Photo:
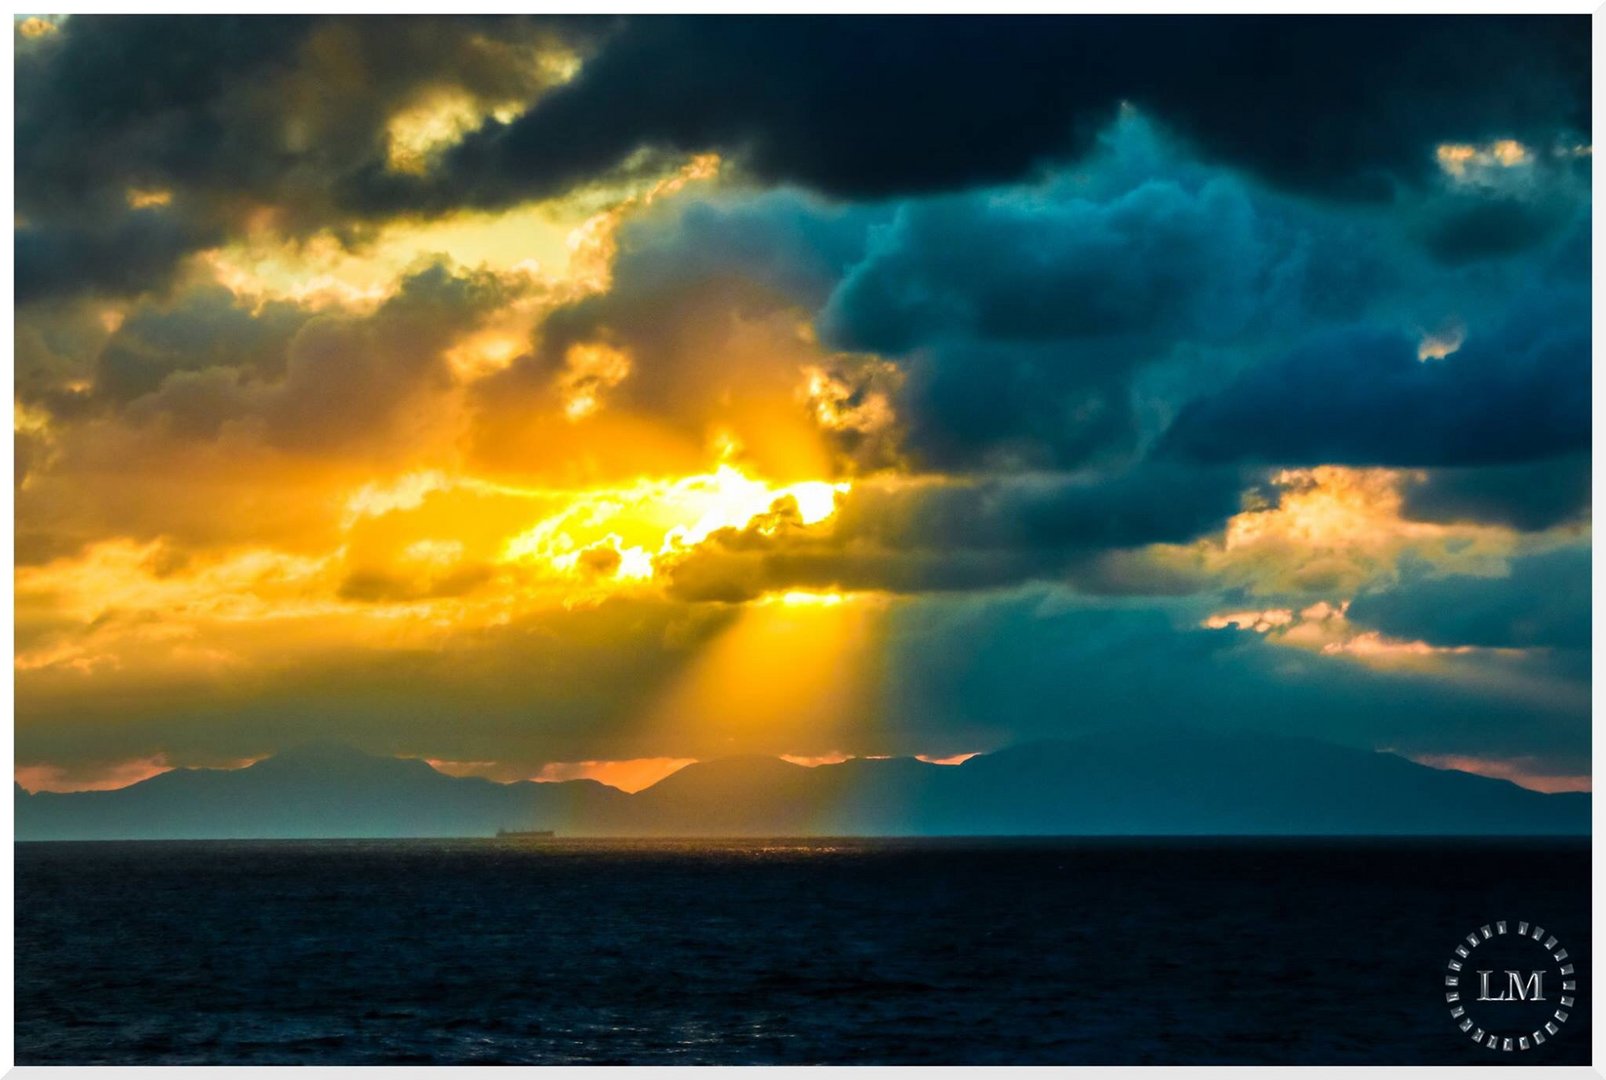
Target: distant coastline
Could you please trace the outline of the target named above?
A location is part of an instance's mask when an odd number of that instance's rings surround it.
[[[175,770],[121,789],[67,794],[14,790],[16,840],[488,838],[504,834],[560,838],[827,837],[1570,836],[1589,835],[1589,794],[1542,794],[1502,780],[1419,765],[1399,757],[1300,739],[1171,732],[1110,734],[1020,746],[974,757],[959,765],[937,765],[911,758],[866,759],[809,767],[769,758],[733,758],[693,764],[632,795],[591,780],[504,783],[443,774],[420,760],[379,757],[337,744],[296,748],[238,770]]]

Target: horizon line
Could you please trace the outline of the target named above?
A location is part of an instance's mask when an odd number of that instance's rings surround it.
[[[21,779],[27,772],[60,772],[57,766],[16,767],[13,784],[27,796],[105,793],[125,790],[172,772],[237,772],[299,750],[317,747],[342,748],[375,760],[419,761],[441,776],[453,779],[478,779],[503,786],[521,783],[559,784],[590,780],[630,796],[643,792],[690,766],[748,758],[776,761],[808,769],[838,765],[853,761],[913,760],[940,768],[956,768],[973,759],[1043,742],[1075,742],[1076,736],[1063,739],[1041,739],[939,757],[929,754],[735,754],[705,758],[674,758],[662,757],[546,762],[535,776],[500,777],[470,770],[455,771],[446,765],[496,766],[496,762],[467,761],[378,753],[342,741],[310,740],[289,745],[261,757],[241,759],[230,765],[205,766],[167,765],[162,754],[129,762],[149,767],[148,771],[123,783],[82,787],[31,787]],[[1422,754],[1413,756],[1391,747],[1361,748],[1298,735],[1265,735],[1271,739],[1305,741],[1359,752],[1394,756],[1426,768],[1503,781],[1540,795],[1592,794],[1592,776],[1539,775],[1517,771],[1503,760],[1466,755]],[[651,764],[674,763],[640,784],[622,778],[617,770],[651,773]],[[601,778],[612,770],[616,775],[614,782]],[[1549,781],[1559,781],[1566,785],[1540,786]]]

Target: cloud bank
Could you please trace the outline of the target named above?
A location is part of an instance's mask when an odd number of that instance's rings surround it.
[[[72,17],[17,29],[16,432],[17,757],[29,775],[97,785],[136,767],[248,761],[312,736],[530,778],[569,764],[701,759],[728,753],[951,756],[1110,726],[1261,728],[1534,776],[1588,773],[1590,174],[1587,23],[1573,18],[257,18]]]

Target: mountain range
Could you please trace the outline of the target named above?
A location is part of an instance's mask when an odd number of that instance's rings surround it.
[[[346,746],[319,744],[296,747],[238,770],[176,769],[117,790],[62,793],[15,791],[15,839],[377,838],[490,836],[500,829],[552,829],[562,836],[1015,835],[1399,835],[1588,834],[1591,798],[1583,793],[1541,794],[1502,780],[1422,766],[1404,758],[1297,738],[1153,731],[1107,734],[1013,746],[950,766],[910,758],[858,759],[810,768],[773,758],[737,757],[692,764],[633,795],[591,780],[500,783],[481,778],[448,776],[420,760],[376,756]]]

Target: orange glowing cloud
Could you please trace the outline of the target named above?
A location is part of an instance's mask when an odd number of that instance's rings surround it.
[[[916,755],[917,759],[932,764],[943,766],[955,766],[960,765],[974,757],[978,756],[980,752],[969,752],[940,757],[924,755]]]
[[[534,779],[541,782],[556,782],[580,779],[594,780],[629,793],[634,793],[649,787],[686,766],[695,763],[696,759],[660,757],[607,761],[555,762],[544,766]]]
[[[262,544],[193,552],[166,542],[117,539],[91,544],[78,554],[15,569],[18,635],[13,667],[20,678],[70,679],[89,687],[178,673],[244,676],[264,664],[287,664],[334,641],[388,648],[444,642],[455,634],[499,626],[531,612],[595,604],[613,595],[659,596],[658,564],[724,528],[766,528],[774,515],[809,525],[830,518],[847,483],[819,481],[774,486],[727,464],[707,473],[598,490],[518,488],[428,469],[358,486],[328,505],[336,524],[323,552],[300,555]],[[843,601],[832,594],[795,593],[773,598],[782,606],[828,608]]]
[[[1535,707],[1586,708],[1588,701],[1587,688],[1525,667],[1526,652],[1521,649],[1436,643],[1391,637],[1353,624],[1347,618],[1349,600],[1333,602],[1319,601],[1295,612],[1284,609],[1226,612],[1206,617],[1200,625],[1217,629],[1232,626],[1261,634],[1270,645],[1290,648],[1400,676],[1439,678],[1462,689]]]
[[[1483,145],[1441,143],[1436,150],[1436,158],[1441,170],[1456,180],[1466,180],[1474,177],[1478,169],[1511,168],[1530,162],[1533,156],[1527,147],[1514,139],[1502,139]]]
[[[31,792],[45,791],[58,792],[110,790],[124,787],[166,772],[171,768],[165,755],[157,754],[150,757],[120,762],[95,770],[70,770],[47,764],[17,766],[14,774],[16,783]]]
[[[149,756],[101,764],[81,765],[69,768],[51,764],[19,764],[14,771],[15,782],[30,792],[104,791],[122,788],[170,771],[174,768],[167,754],[160,753]],[[242,758],[219,763],[213,767],[229,769],[244,768],[254,763],[257,758]]]
[[[37,16],[29,16],[16,24],[16,31],[25,38],[39,38],[60,32],[60,27],[57,22]]]
[[[718,154],[707,153],[695,156],[675,173],[657,180],[644,190],[627,196],[606,210],[591,216],[568,233],[565,243],[570,254],[571,273],[591,291],[605,291],[612,283],[612,270],[618,248],[617,235],[620,226],[628,217],[681,190],[689,183],[710,180],[718,175],[722,163]]]
[[[1320,601],[1298,610],[1278,609],[1226,612],[1209,616],[1200,624],[1207,628],[1220,629],[1230,626],[1259,633],[1274,643],[1331,656],[1344,656],[1375,667],[1424,667],[1436,658],[1471,654],[1475,652],[1516,654],[1516,650],[1476,649],[1470,646],[1434,645],[1424,641],[1390,638],[1376,631],[1357,628],[1347,620],[1349,600],[1336,602]]]
[[[1588,774],[1561,774],[1536,770],[1534,760],[1526,758],[1507,759],[1448,754],[1415,754],[1406,756],[1417,763],[1434,768],[1467,772],[1494,778],[1507,780],[1529,789],[1548,793],[1563,792],[1586,792],[1591,790],[1592,781]]]
[[[806,755],[786,754],[780,755],[780,759],[799,766],[811,768],[827,765],[839,764],[854,759],[854,755],[838,752],[832,752],[818,755]]]
[[[1187,545],[1152,545],[1144,557],[1165,568],[1206,577],[1220,585],[1241,588],[1254,595],[1348,596],[1366,587],[1392,583],[1404,556],[1431,564],[1444,572],[1488,576],[1501,575],[1523,538],[1505,526],[1417,521],[1405,516],[1402,489],[1408,474],[1393,469],[1324,466],[1280,471],[1271,480],[1278,489],[1276,504],[1252,504],[1229,519],[1222,534]],[[1260,612],[1256,618],[1282,618],[1277,612]],[[1231,612],[1215,618],[1232,622]]]
[[[1294,620],[1294,612],[1289,609],[1270,609],[1262,611],[1239,611],[1214,614],[1206,618],[1202,625],[1212,629],[1222,629],[1228,626],[1265,633],[1276,627],[1289,625]]]

